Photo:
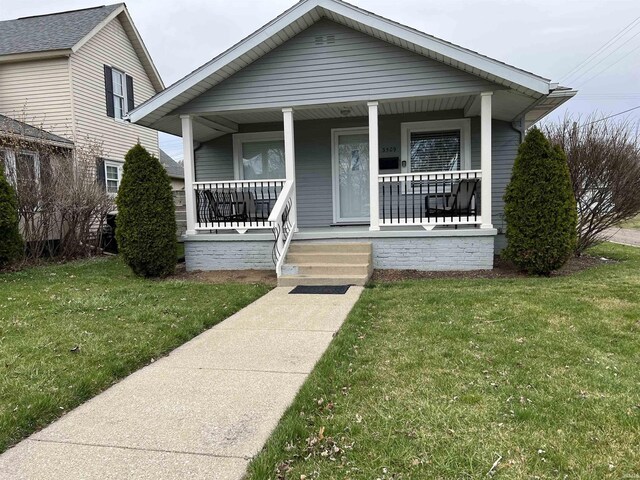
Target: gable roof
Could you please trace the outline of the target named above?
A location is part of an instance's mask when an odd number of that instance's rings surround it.
[[[160,149],[159,160],[167,172],[170,178],[184,179],[184,171],[182,165],[175,161],[171,156],[167,154],[164,150]]]
[[[17,135],[25,140],[37,143],[45,143],[72,149],[74,145],[72,141],[39,128],[4,115],[0,115],[0,137],[12,135]]]
[[[0,21],[0,62],[7,62],[57,56],[67,56],[76,51],[114,18],[118,17],[157,93],[164,89],[164,84],[128,12],[124,3],[110,5],[27,17],[10,20]]]
[[[390,43],[423,55],[534,98],[539,98],[548,94],[556,86],[547,79],[395,22],[339,0],[303,0],[249,36],[138,107],[129,114],[130,121],[150,126],[179,107],[228,78],[258,58],[273,50],[322,18],[326,18]]]

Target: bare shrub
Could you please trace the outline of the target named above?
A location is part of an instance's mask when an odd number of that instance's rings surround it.
[[[586,249],[606,239],[606,231],[640,214],[640,144],[637,131],[628,121],[618,121],[592,116],[583,121],[567,117],[562,122],[547,124],[544,128],[546,134],[552,143],[561,147],[566,154],[578,210],[578,240],[575,252],[579,254]]]
[[[114,200],[96,180],[96,163],[102,155],[102,147],[98,142],[87,141],[83,146],[75,147],[51,140],[41,128],[31,129],[10,120],[0,124],[0,150],[5,153],[0,156],[8,178],[16,188],[20,229],[27,246],[26,257],[30,260],[38,259],[45,255],[53,255],[65,260],[90,255],[100,248],[100,234],[108,213],[115,209]]]

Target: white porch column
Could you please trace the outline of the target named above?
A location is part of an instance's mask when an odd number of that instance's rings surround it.
[[[483,92],[481,95],[481,169],[482,173],[481,188],[481,228],[493,228],[492,223],[492,98],[493,92]]]
[[[369,128],[369,156],[370,184],[369,188],[370,192],[370,230],[375,231],[380,230],[379,223],[379,186],[378,182],[379,168],[379,139],[378,116],[378,101],[368,102]]]
[[[292,193],[292,205],[290,215],[297,225],[297,197],[295,179],[295,150],[294,127],[293,108],[282,108],[283,115],[284,127],[285,159],[286,180],[294,182]]]
[[[182,127],[183,151],[184,152],[183,161],[185,188],[185,197],[186,219],[187,224],[186,235],[195,235],[196,214],[195,199],[195,192],[193,186],[195,179],[194,144],[193,135],[193,121],[191,115],[181,115]]]

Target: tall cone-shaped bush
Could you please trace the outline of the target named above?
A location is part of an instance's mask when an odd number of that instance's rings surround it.
[[[559,147],[554,148],[540,130],[533,128],[527,134],[524,141],[520,146],[513,168],[512,176],[504,197],[505,203],[505,218],[507,225],[506,237],[508,243],[503,255],[512,261],[521,269],[533,274],[547,275],[552,271],[561,267],[570,257],[575,249],[577,216],[576,205],[565,155]]]
[[[123,175],[116,201],[118,211],[116,219],[116,237],[119,251],[124,260],[137,275],[148,277],[162,277],[172,274],[175,268],[177,247],[175,209],[170,180],[164,168],[156,158],[138,143],[126,154]]]

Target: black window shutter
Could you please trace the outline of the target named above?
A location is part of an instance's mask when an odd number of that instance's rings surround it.
[[[113,99],[113,85],[112,68],[104,64],[105,91],[106,109],[107,117],[115,118],[114,106]]]
[[[96,158],[96,177],[97,183],[101,186],[106,189],[106,180],[105,167],[105,163],[104,159],[100,158]]]
[[[127,104],[127,112],[131,111],[135,108],[134,103],[133,78],[131,76],[127,75],[126,76],[126,82]]]

